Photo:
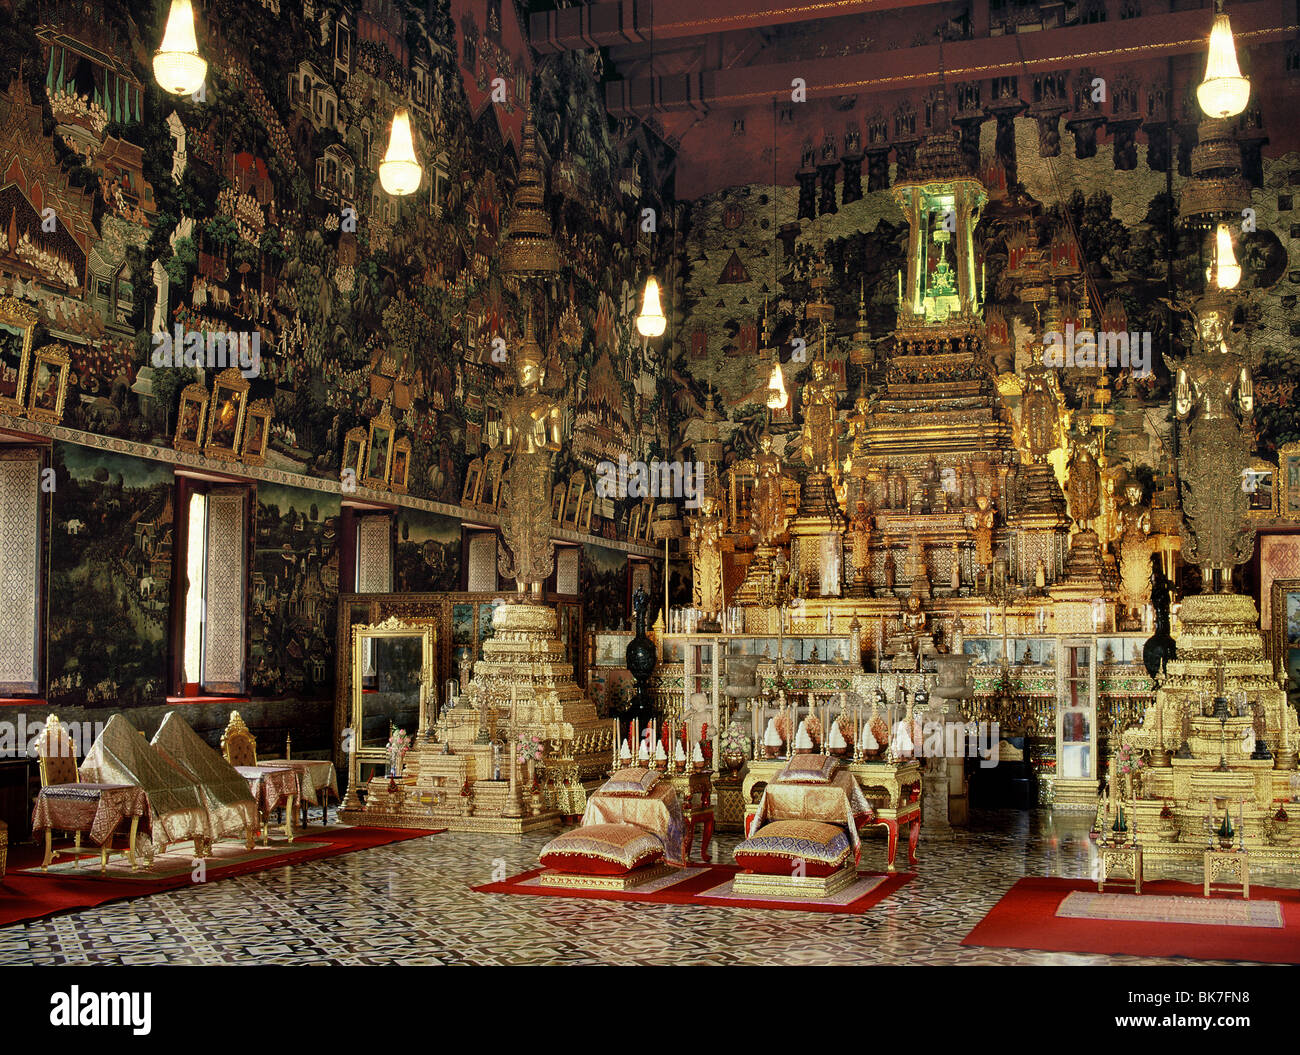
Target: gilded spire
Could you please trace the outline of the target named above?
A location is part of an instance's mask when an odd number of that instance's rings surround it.
[[[501,250],[501,263],[504,273],[521,278],[555,275],[560,270],[559,251],[553,236],[552,227],[544,205],[544,181],[536,140],[536,134],[530,107],[526,117],[521,138],[521,161],[518,181],[513,199],[510,219],[506,229]]]

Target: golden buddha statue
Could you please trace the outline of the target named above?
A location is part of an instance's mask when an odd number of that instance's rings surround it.
[[[759,438],[759,449],[754,458],[755,470],[751,518],[758,545],[772,546],[785,528],[786,512],[781,458],[773,451],[773,438],[766,430]]]
[[[1249,559],[1253,548],[1253,530],[1246,516],[1247,500],[1241,483],[1250,458],[1249,426],[1253,410],[1252,376],[1243,356],[1229,345],[1229,303],[1220,293],[1203,297],[1196,306],[1196,335],[1192,352],[1176,372],[1174,406],[1184,439],[1180,449],[1179,472],[1182,490],[1184,558],[1200,565],[1209,589],[1230,589],[1232,567]]]
[[[692,546],[693,606],[706,614],[711,619],[723,610],[723,572],[721,542],[724,528],[719,502],[714,496],[706,496],[701,499],[699,516],[691,518],[690,535]]]
[[[975,545],[975,561],[980,570],[977,574],[977,579],[982,576],[986,585],[991,583],[991,573],[994,556],[993,547],[993,536],[996,513],[988,496],[980,493],[976,498],[976,509],[968,515],[967,527]]]
[[[1117,508],[1117,518],[1119,526],[1120,572],[1123,603],[1131,616],[1136,615],[1147,600],[1150,575],[1150,557],[1155,545],[1150,536],[1151,516],[1149,506],[1142,500],[1143,490],[1139,481],[1129,479],[1124,489],[1124,500]]]
[[[838,468],[839,426],[837,415],[838,394],[836,382],[830,373],[830,368],[823,356],[819,356],[812,362],[812,378],[804,384],[802,400],[803,421],[799,442],[801,455],[813,473],[833,472]]]
[[[855,512],[850,525],[850,535],[854,567],[853,586],[862,588],[867,583],[870,564],[870,549],[872,526],[872,517],[864,500],[860,499],[855,503]]]
[[[523,338],[511,350],[517,388],[502,409],[505,445],[512,456],[503,481],[509,497],[503,508],[501,529],[505,547],[497,562],[502,576],[514,579],[521,596],[528,590],[535,598],[540,597],[543,583],[553,570],[554,546],[550,536],[550,506],[553,453],[561,448],[561,411],[555,397],[543,393],[545,375],[542,352],[533,336],[530,311]]]

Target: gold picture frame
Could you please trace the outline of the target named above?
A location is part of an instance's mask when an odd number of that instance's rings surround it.
[[[579,530],[584,533],[589,533],[593,514],[595,493],[594,490],[588,490],[583,497],[579,518]]]
[[[1270,609],[1272,626],[1271,631],[1271,649],[1275,673],[1285,673],[1292,683],[1288,689],[1288,700],[1293,703],[1300,701],[1300,578],[1274,580],[1271,585]]]
[[[408,490],[409,474],[412,451],[412,443],[408,437],[402,436],[397,439],[394,445],[392,465],[390,476],[390,488],[394,493],[405,494]]]
[[[20,413],[24,410],[34,331],[38,320],[37,311],[14,297],[0,297],[0,412]]]
[[[173,446],[177,451],[199,452],[202,448],[205,431],[209,394],[202,384],[193,383],[182,389]]]
[[[1278,452],[1278,475],[1276,479],[1276,489],[1278,496],[1278,516],[1291,520],[1300,520],[1300,440],[1283,445]]]
[[[1262,458],[1253,458],[1244,474],[1243,487],[1247,495],[1247,516],[1254,519],[1272,519],[1278,515],[1278,466]]]
[[[586,490],[586,475],[579,471],[572,474],[568,482],[563,509],[562,527],[577,530],[580,519],[582,498]]]
[[[639,503],[631,507],[628,518],[627,541],[632,542],[638,539],[641,528],[641,522],[643,514],[643,505]]]
[[[484,468],[478,503],[490,509],[496,509],[500,506],[501,493],[505,480],[505,469],[506,457],[503,451],[493,450],[483,460]]]
[[[203,451],[205,456],[226,461],[238,461],[250,383],[236,367],[230,367],[217,375],[209,402]]]
[[[469,506],[477,504],[478,498],[482,485],[483,463],[481,459],[475,458],[469,462],[466,471],[462,494],[462,505]]]
[[[347,484],[348,474],[351,473],[351,485],[354,489],[363,476],[368,438],[367,428],[358,426],[351,429],[345,434],[342,461],[340,469],[340,480]]]
[[[396,424],[392,416],[389,406],[386,402],[378,414],[370,420],[367,444],[367,451],[362,482],[366,487],[378,490],[387,489],[391,473],[394,445],[396,437]]]
[[[242,459],[244,463],[258,466],[265,464],[271,421],[274,415],[274,408],[270,401],[265,399],[258,399],[249,405],[246,414],[242,447]]]
[[[70,351],[66,345],[56,343],[42,347],[35,352],[27,399],[27,415],[29,419],[52,423],[62,421],[71,360]]]
[[[553,484],[552,491],[551,514],[552,520],[558,525],[561,523],[566,493],[566,488],[564,484]]]

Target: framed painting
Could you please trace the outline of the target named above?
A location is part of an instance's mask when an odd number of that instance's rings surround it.
[[[505,454],[500,451],[493,451],[485,457],[484,462],[483,482],[478,500],[480,504],[489,508],[495,508],[499,505],[505,472]]]
[[[586,479],[584,474],[576,471],[571,477],[567,487],[563,509],[562,527],[577,530],[580,518],[582,500],[586,487]]]
[[[628,518],[628,525],[626,537],[628,542],[636,541],[639,537],[644,507],[639,503],[631,508]]]
[[[395,423],[387,402],[370,422],[367,446],[367,454],[362,482],[367,487],[378,490],[387,489],[391,471],[395,439]]]
[[[589,491],[583,496],[581,510],[579,517],[578,530],[585,533],[589,533],[590,531],[595,498],[594,491]]]
[[[16,298],[0,296],[0,412],[21,412],[24,408],[33,337],[38,316],[35,310]]]
[[[551,512],[552,520],[558,524],[561,523],[566,491],[564,484],[555,484],[552,490],[552,508]]]
[[[340,478],[353,489],[363,476],[368,436],[367,429],[358,426],[351,429],[345,435],[342,461],[340,473]]]
[[[1300,441],[1286,444],[1279,448],[1278,474],[1276,480],[1279,503],[1279,515],[1287,519],[1300,520]]]
[[[390,487],[393,492],[403,494],[407,493],[412,447],[411,440],[404,436],[397,439],[394,448],[392,466],[390,477]]]
[[[35,354],[31,380],[27,400],[27,416],[33,420],[57,423],[62,417],[70,367],[70,355],[67,347],[60,344],[53,344],[41,348]]]
[[[197,452],[201,450],[205,429],[209,394],[203,385],[195,383],[187,386],[182,390],[173,447],[180,451]]]
[[[476,504],[482,487],[483,465],[482,460],[475,458],[467,465],[462,496],[462,505],[470,506]]]
[[[274,411],[271,402],[265,399],[258,399],[248,406],[242,446],[242,459],[246,464],[261,465],[265,464],[269,435],[269,430]]]
[[[235,461],[239,459],[239,445],[242,434],[250,382],[234,367],[222,371],[214,382],[207,419],[207,426],[204,455],[222,460]]]
[[[1273,653],[1275,672],[1287,677],[1286,688],[1288,701],[1293,707],[1300,702],[1300,579],[1277,579],[1272,583],[1271,602]]]
[[[1270,519],[1276,516],[1278,511],[1277,494],[1277,466],[1262,459],[1256,458],[1251,460],[1250,466],[1243,473],[1243,490],[1246,494],[1248,516],[1257,519]]]

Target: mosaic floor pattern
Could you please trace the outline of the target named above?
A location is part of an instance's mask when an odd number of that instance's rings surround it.
[[[1021,876],[1089,877],[1092,868],[1086,830],[1091,818],[1007,811],[977,813],[969,827],[950,835],[922,831],[917,878],[862,915],[797,914],[740,908],[642,904],[477,894],[468,888],[535,868],[539,849],[554,833],[537,833],[519,838],[447,833],[32,922],[0,928],[0,964],[412,964],[973,964],[1185,964],[1194,961],[967,947],[958,943]],[[886,851],[883,839],[864,842],[862,867],[882,870]],[[723,834],[712,845],[713,860],[728,862],[737,837]],[[1269,874],[1258,882],[1297,887],[1297,878]]]

